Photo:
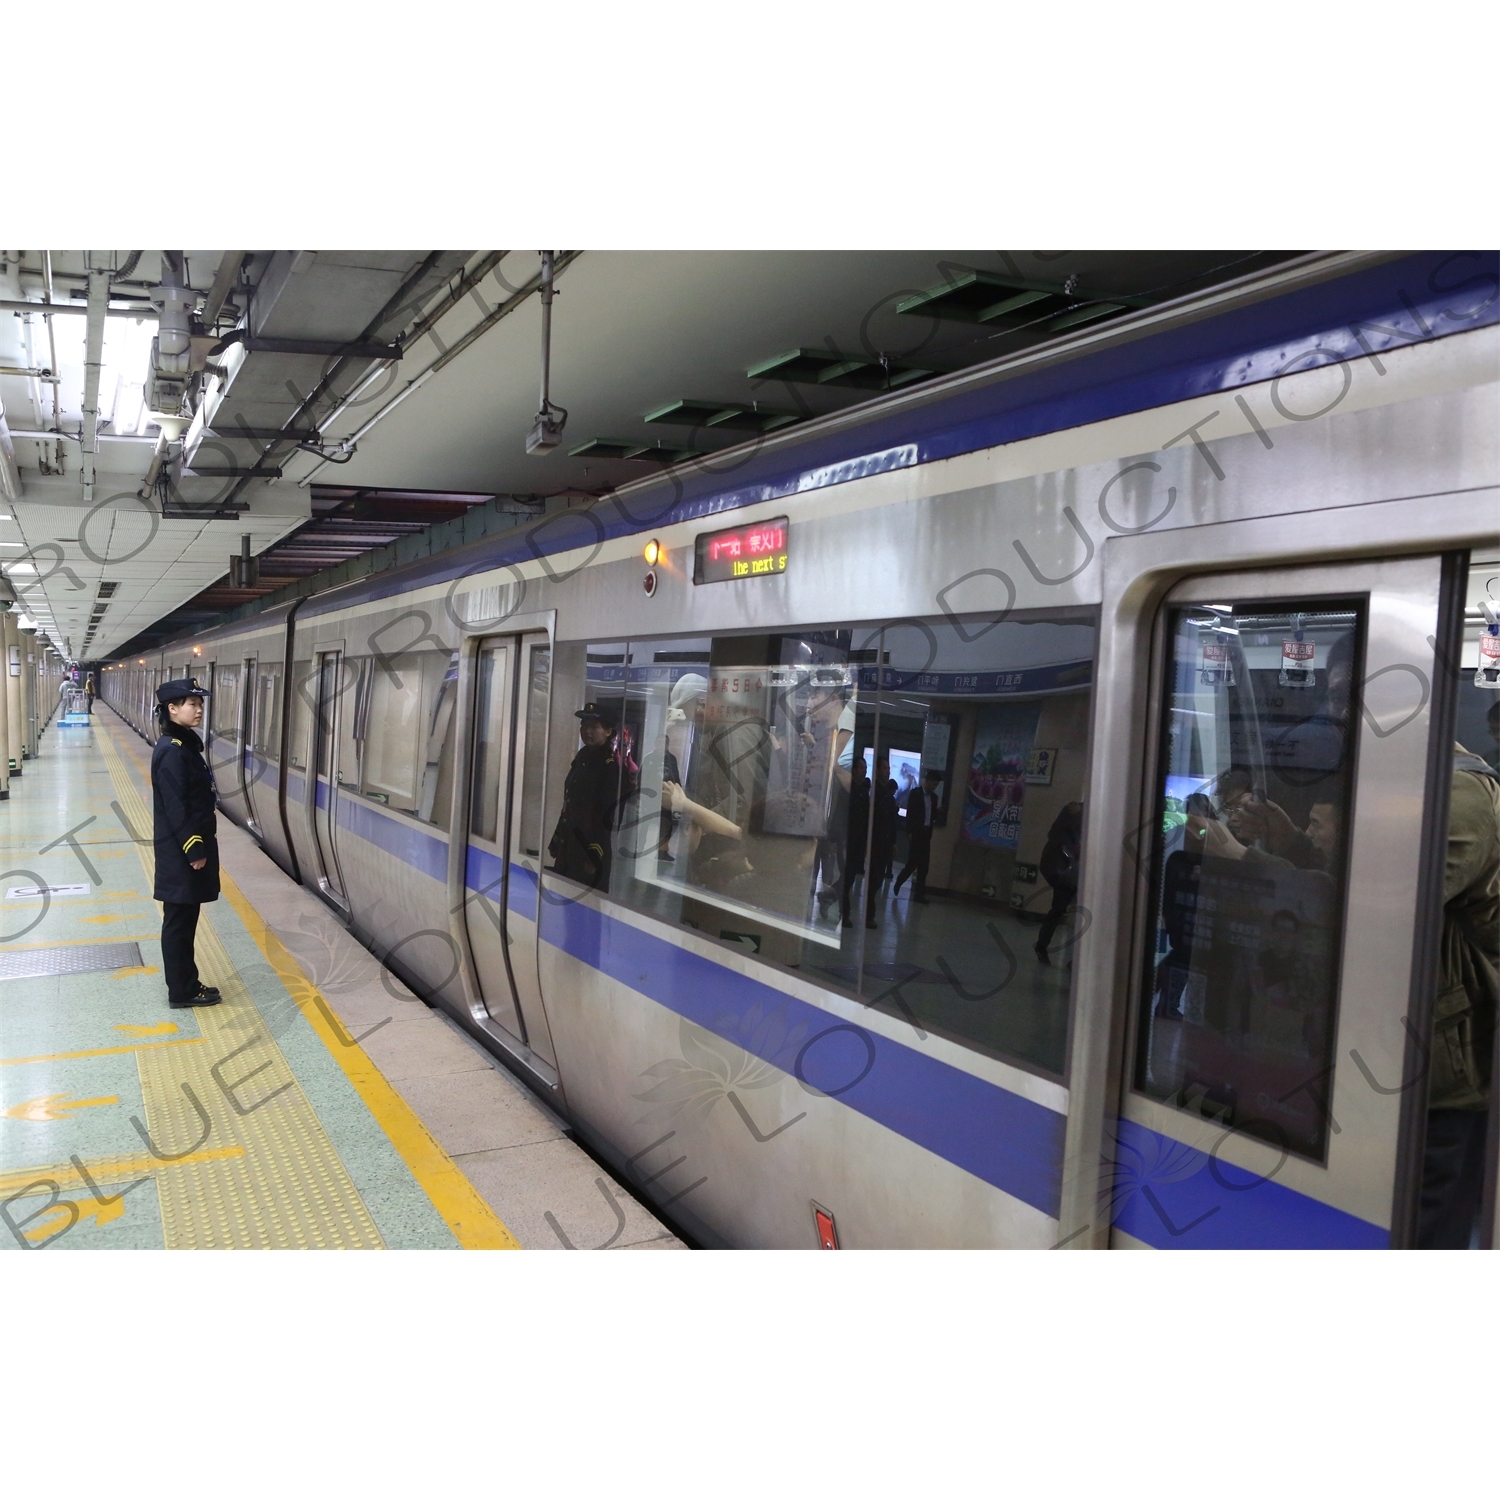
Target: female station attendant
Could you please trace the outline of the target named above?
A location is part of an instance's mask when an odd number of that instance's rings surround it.
[[[190,678],[167,682],[158,689],[158,721],[163,731],[154,748],[151,769],[154,809],[155,899],[163,903],[162,954],[170,1007],[179,1008],[219,1004],[221,991],[201,984],[194,956],[194,939],[201,904],[219,898],[219,867],[215,827],[215,794],[197,730],[203,719],[205,690]]]

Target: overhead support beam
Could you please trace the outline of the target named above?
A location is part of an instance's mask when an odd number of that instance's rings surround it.
[[[85,377],[82,410],[82,472],[84,506],[92,505],[95,473],[95,457],[98,450],[97,433],[105,315],[107,311],[109,292],[109,271],[90,269],[89,294],[87,304],[88,320],[85,344]]]

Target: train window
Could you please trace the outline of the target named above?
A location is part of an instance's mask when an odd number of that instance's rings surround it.
[[[524,746],[522,770],[522,791],[519,810],[518,846],[522,853],[535,857],[539,856],[541,847],[543,778],[545,766],[547,724],[550,698],[551,648],[547,645],[531,645],[523,671],[521,712],[524,717]]]
[[[341,744],[339,776],[342,789],[447,829],[451,799],[452,732],[457,684],[457,653],[432,651],[346,661],[340,722]]]
[[[590,644],[583,654],[582,670],[570,672],[576,708],[567,732],[554,734],[552,753],[556,759],[549,803],[556,813],[546,847],[551,870],[597,888],[608,889],[625,799],[632,798],[638,781],[638,726],[625,721],[624,699],[630,648],[623,644]],[[577,662],[576,647],[565,652],[570,662]],[[568,711],[560,700],[555,710],[560,716]]]
[[[306,770],[309,751],[311,726],[316,705],[317,674],[310,659],[304,658],[293,662],[289,734],[288,739],[288,759],[290,767]]]
[[[258,667],[253,718],[254,751],[273,763],[279,761],[282,718],[282,697],[283,665],[282,661],[262,659]]]
[[[502,751],[508,725],[502,722],[509,660],[509,645],[480,649],[477,662],[477,693],[473,783],[475,791],[471,814],[471,833],[492,842],[496,840],[499,811],[503,789],[498,768],[502,763]]]
[[[1060,618],[1000,623],[900,622],[883,631],[881,667],[861,666],[861,678],[877,695],[878,733],[859,748],[874,782],[870,876],[861,992],[916,1025],[1055,1074],[1066,1071],[1073,940],[1087,918],[1077,912],[1095,638],[1092,619]]]
[[[1147,965],[1139,1016],[1135,1087],[1154,1098],[1319,1161],[1326,1151],[1353,772],[1352,698],[1364,610],[1363,602],[1317,599],[1280,605],[1231,603],[1173,609],[1168,616],[1169,661],[1151,829],[1153,851]]]
[[[586,682],[574,691],[604,707],[613,727],[607,751],[616,801],[606,876],[612,896],[747,953],[855,994],[912,1025],[1054,1074],[1066,1066],[1072,928],[1081,820],[1095,635],[1091,616],[1041,621],[919,622],[588,647]]]
[[[213,734],[203,736],[208,742],[208,762],[214,770],[233,768],[239,753],[237,743],[239,730],[241,669],[238,663],[222,663],[213,664],[211,680],[212,688],[207,715]]]

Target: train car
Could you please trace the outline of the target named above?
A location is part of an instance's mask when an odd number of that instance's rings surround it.
[[[506,534],[209,631],[110,676],[107,697],[140,727],[156,680],[212,668],[211,759],[224,810],[336,910],[390,968],[506,1060],[652,1203],[705,1245],[759,1247],[1381,1247],[1414,1243],[1454,742],[1496,764],[1485,603],[1499,592],[1495,256],[1330,256],[1270,272],[748,444]]]

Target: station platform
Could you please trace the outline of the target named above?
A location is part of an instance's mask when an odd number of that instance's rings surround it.
[[[647,1249],[686,1247],[570,1137],[566,1125],[479,1046],[382,968],[318,898],[289,880],[239,827],[219,818],[222,898],[204,907],[196,944],[201,977],[225,995],[218,1007],[169,1010],[160,969],[160,907],[153,901],[149,747],[101,704],[87,726],[50,726],[0,815],[0,1249],[282,1248]]]

